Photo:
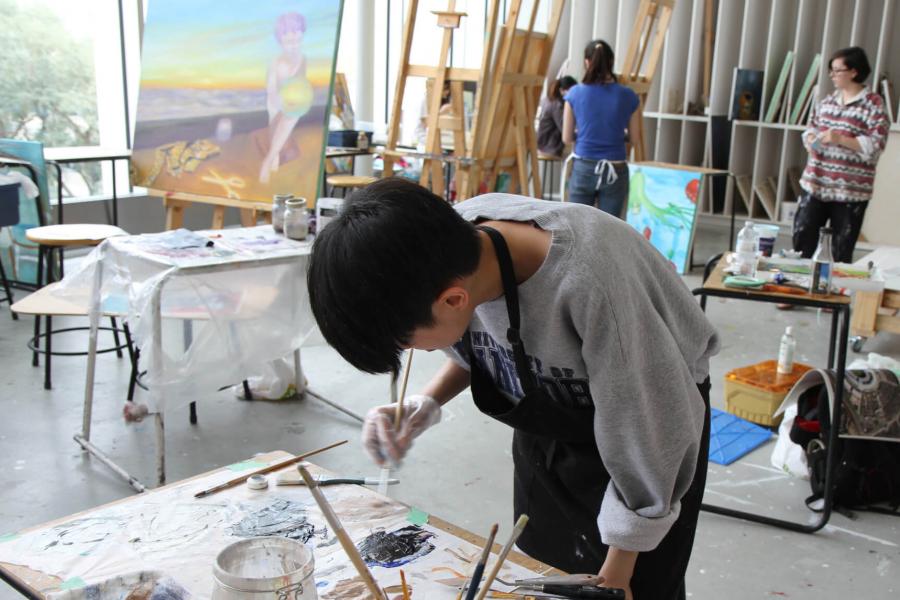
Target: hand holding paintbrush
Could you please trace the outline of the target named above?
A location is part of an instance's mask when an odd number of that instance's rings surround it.
[[[408,352],[405,370],[400,390],[399,396],[395,398],[396,408],[394,419],[394,431],[399,435],[403,414],[403,403],[406,392],[414,350],[411,347]],[[380,495],[387,495],[387,489],[390,472],[390,467],[383,467],[381,470],[379,484],[377,490]],[[395,381],[392,381],[392,391],[395,391]]]

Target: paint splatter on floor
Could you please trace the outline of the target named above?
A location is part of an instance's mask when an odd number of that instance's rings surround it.
[[[365,584],[359,577],[343,580],[337,582],[333,590],[321,596],[321,600],[368,600],[372,596]]]
[[[357,547],[366,563],[370,566],[379,566],[389,568],[401,566],[428,554],[434,550],[435,546],[427,540],[435,536],[417,526],[412,525],[389,533],[382,531],[376,531],[359,543]]]
[[[231,534],[240,537],[277,536],[296,540],[305,543],[315,535],[327,536],[327,529],[316,530],[313,524],[308,521],[306,507],[302,504],[283,499],[277,499],[270,504],[247,515],[239,522],[231,526],[230,530]]]

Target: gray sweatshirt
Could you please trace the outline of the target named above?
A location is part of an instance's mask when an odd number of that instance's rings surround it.
[[[594,208],[576,204],[541,201],[509,194],[491,193],[462,202],[455,207],[466,220],[529,221],[552,233],[551,248],[541,268],[519,286],[522,340],[544,385],[554,387],[553,396],[575,404],[593,403],[595,440],[611,479],[597,519],[603,543],[628,550],[650,551],[659,544],[679,515],[680,500],[689,487],[695,472],[706,408],[696,386],[708,376],[709,358],[718,351],[718,335],[671,264],[628,224]],[[505,334],[509,323],[504,297],[477,306],[470,328],[476,356],[491,357],[490,364],[479,364],[513,402],[523,396]],[[468,370],[467,355],[460,343],[444,352]]]

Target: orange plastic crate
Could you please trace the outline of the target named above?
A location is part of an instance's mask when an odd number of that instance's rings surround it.
[[[773,414],[781,404],[784,398],[804,373],[814,368],[800,363],[795,363],[791,374],[777,374],[777,361],[770,360],[753,365],[732,370],[725,375],[725,398],[727,411],[746,420],[766,426],[777,427],[782,417],[774,418]]]

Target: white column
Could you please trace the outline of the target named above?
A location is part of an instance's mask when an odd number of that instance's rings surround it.
[[[569,39],[569,66],[568,73],[580,81],[584,73],[584,49],[587,43],[593,39],[595,2],[591,0],[572,0],[571,5]]]
[[[357,4],[356,35],[356,84],[351,91],[357,126],[357,129],[371,130],[374,117],[374,59],[375,53],[374,42],[375,2],[368,0],[358,0]],[[355,173],[362,175],[372,175],[372,158],[367,156],[355,158]]]

